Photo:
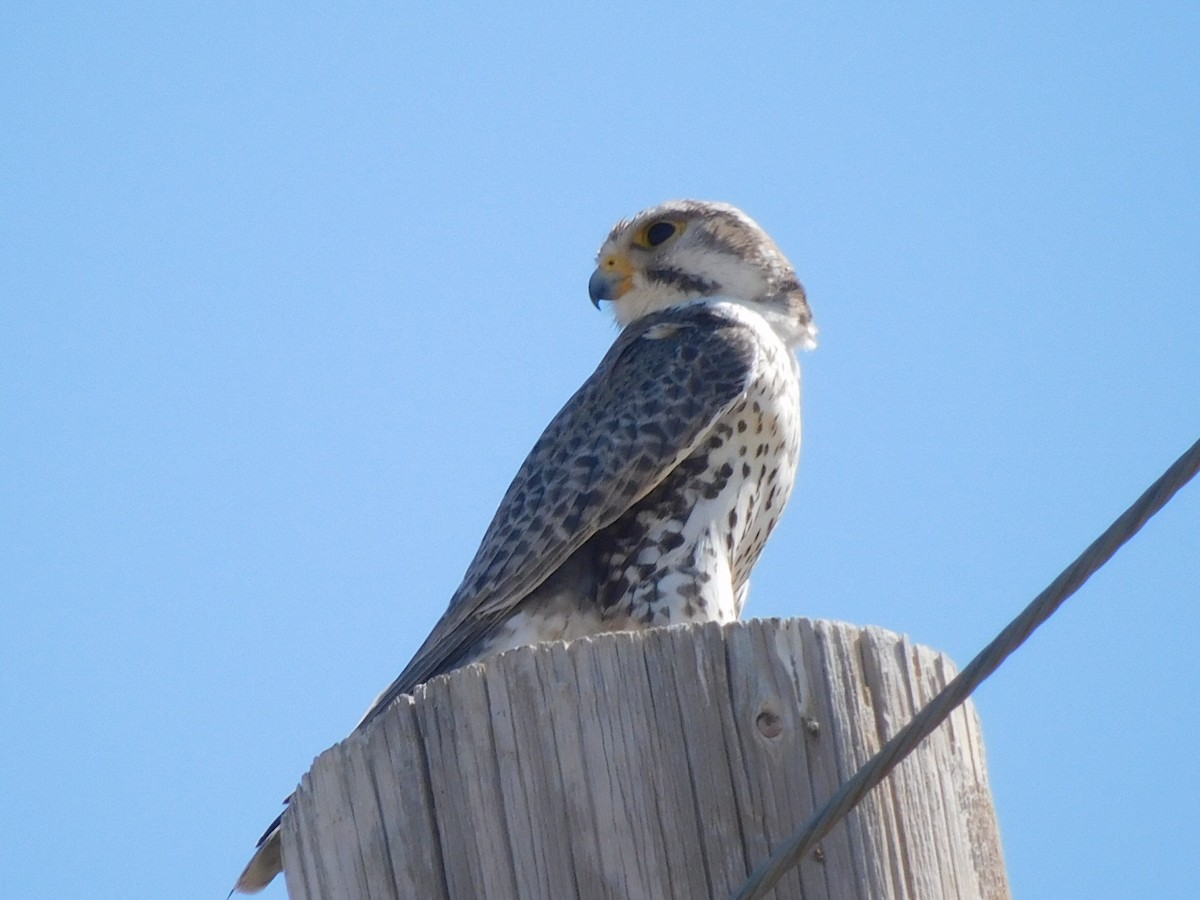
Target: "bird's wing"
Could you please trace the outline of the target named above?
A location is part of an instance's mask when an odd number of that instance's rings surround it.
[[[647,495],[705,439],[713,424],[740,400],[753,378],[759,352],[756,335],[748,325],[706,303],[656,313],[627,326],[591,376],[550,423],[515,476],[447,610],[402,674],[377,698],[359,724],[360,729],[399,695],[455,666],[533,590],[594,535]],[[235,889],[251,893],[264,887],[281,869],[280,817],[267,829]]]
[[[740,400],[752,380],[760,350],[754,329],[717,307],[699,303],[653,314],[625,328],[597,369],[546,428],[521,467],[503,499],[450,606],[399,678],[378,697],[359,725],[368,722],[395,697],[462,662],[481,638],[510,616],[519,603],[588,540],[644,497],[699,445],[714,424]]]

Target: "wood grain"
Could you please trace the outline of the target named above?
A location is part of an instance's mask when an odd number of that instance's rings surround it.
[[[434,680],[394,704],[372,727],[323,753],[305,776],[284,818],[283,845],[288,894],[297,900],[324,898],[723,898],[955,673],[943,655],[877,628],[795,619],[676,627],[526,647]],[[884,898],[1001,900],[1009,895],[977,716],[969,704],[960,709],[776,887],[776,898]]]

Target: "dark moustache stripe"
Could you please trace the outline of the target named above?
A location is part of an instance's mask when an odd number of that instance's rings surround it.
[[[646,270],[646,274],[649,279],[678,287],[685,293],[705,295],[711,293],[716,287],[715,283],[707,279],[687,273],[679,269],[671,267],[659,267]]]

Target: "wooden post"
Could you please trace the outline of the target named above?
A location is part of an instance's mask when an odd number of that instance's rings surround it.
[[[795,619],[678,627],[522,648],[429,682],[398,702],[365,733],[354,735],[321,755],[305,776],[284,819],[283,857],[292,900],[331,898],[615,898],[622,900],[724,898],[955,673],[947,657],[878,628]],[[778,885],[774,897],[841,900],[857,898],[1007,898],[1009,894],[976,712],[962,707]]]

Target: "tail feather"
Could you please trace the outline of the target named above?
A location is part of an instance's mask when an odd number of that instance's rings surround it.
[[[281,835],[281,825],[282,815],[271,824],[260,840],[254,854],[235,884],[234,891],[242,893],[257,893],[266,887],[282,870]]]

